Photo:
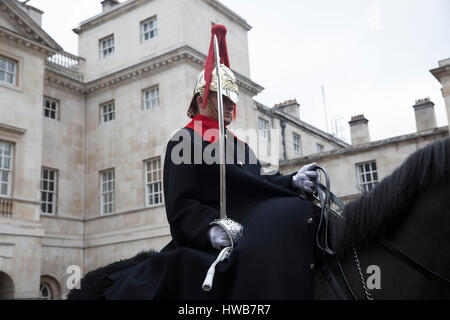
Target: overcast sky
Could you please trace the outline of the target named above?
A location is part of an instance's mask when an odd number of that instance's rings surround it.
[[[438,127],[447,125],[445,107],[440,84],[428,70],[438,67],[438,61],[450,58],[450,0],[444,0],[277,0],[220,0],[225,5],[245,19],[253,27],[249,34],[249,43],[251,79],[266,89],[254,99],[270,107],[277,103],[291,99],[297,99],[301,106],[301,119],[323,130],[327,131],[322,91],[322,85],[325,89],[325,101],[328,118],[328,132],[332,132],[334,124],[339,117],[343,131],[339,134],[349,142],[349,121],[352,115],[363,114],[369,121],[369,129],[372,141],[415,132],[415,120],[412,106],[416,99],[428,97],[434,102]],[[28,3],[44,11],[43,28],[67,51],[77,54],[77,36],[72,31],[79,23],[101,11],[100,0],[32,0]]]

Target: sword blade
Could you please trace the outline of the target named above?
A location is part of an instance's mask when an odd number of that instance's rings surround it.
[[[222,219],[227,218],[226,211],[226,176],[225,153],[225,132],[224,121],[223,102],[221,81],[220,72],[220,57],[219,52],[218,41],[216,35],[214,35],[214,51],[216,68],[217,76],[217,91],[218,111],[219,133],[219,142],[220,164],[220,218]]]

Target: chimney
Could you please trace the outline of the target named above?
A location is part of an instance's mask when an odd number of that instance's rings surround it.
[[[368,126],[368,121],[364,116],[363,114],[360,115],[352,116],[351,121],[349,122],[351,133],[351,141],[352,145],[356,145],[365,143],[370,142],[370,138]]]
[[[103,12],[107,11],[111,9],[115,6],[120,3],[119,0],[105,0],[101,2],[102,6],[102,12]]]
[[[275,107],[276,108],[279,110],[289,114],[294,117],[298,119],[300,119],[300,108],[299,110],[300,105],[298,104],[296,99],[292,100],[288,100],[282,103],[276,104]]]
[[[42,27],[42,16],[44,12],[36,8],[26,4],[27,1],[23,2],[17,1],[17,2],[22,10],[29,15],[30,18],[37,24]]]
[[[415,101],[415,105],[413,106],[415,113],[417,132],[422,131],[438,127],[437,126],[436,119],[434,109],[434,103],[428,97],[423,99],[419,99]]]

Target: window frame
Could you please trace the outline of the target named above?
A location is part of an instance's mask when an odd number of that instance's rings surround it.
[[[41,196],[41,200],[40,213],[41,215],[54,216],[57,214],[57,208],[58,200],[57,202],[58,192],[58,170],[56,169],[46,167],[42,167],[41,170],[40,188]],[[42,205],[45,203],[49,203],[46,201],[42,201],[42,193],[44,192],[53,194],[52,211],[53,212],[44,212],[42,209]],[[46,179],[48,183],[53,182],[54,184],[54,190],[44,190],[43,187],[44,177],[44,173],[45,169],[49,174],[50,172],[54,173],[54,179],[52,182],[49,177]]]
[[[369,161],[361,162],[355,164],[356,176],[357,176],[358,190],[362,193],[366,193],[371,191],[378,183],[378,168],[376,162],[376,160],[371,160]],[[362,181],[367,179],[367,174],[370,174],[371,181],[370,182],[364,181]],[[368,163],[370,165],[370,169],[369,171],[365,171],[365,167]],[[363,172],[360,172],[359,168],[363,167]],[[373,170],[373,163],[375,166],[375,170]],[[374,179],[374,172],[376,175],[376,179]]]
[[[155,15],[153,16],[142,21],[141,20],[140,24],[141,42],[144,43],[150,41],[158,36],[158,24],[157,15]],[[145,31],[145,25],[153,21],[156,26],[149,30]],[[151,36],[147,39],[145,39],[146,34],[150,34],[153,30],[154,31],[154,35],[152,38]]]
[[[116,200],[115,195],[116,187],[115,189],[116,182],[115,184],[116,179],[115,168],[108,168],[110,169],[106,169],[99,172],[100,178],[100,206],[101,216],[108,216],[113,214],[116,213]],[[105,182],[108,183],[112,182],[112,190],[103,191],[103,186]],[[108,172],[112,172],[113,176],[112,175],[112,180],[103,181],[104,174],[107,174]],[[113,201],[104,203],[104,195],[106,195],[107,194],[112,194],[112,200]],[[108,205],[111,204],[111,211],[109,212],[105,212],[104,209],[105,204],[107,205],[107,209],[109,208]]]
[[[50,119],[58,121],[60,121],[60,100],[48,96],[44,96],[43,107],[43,113],[44,117]],[[56,104],[55,117],[56,118],[52,118],[45,115],[46,107],[46,102],[48,101],[52,103],[54,102]],[[50,112],[51,112],[50,108],[49,111]]]
[[[317,153],[321,153],[325,151],[325,146],[319,143],[316,143],[316,151]]]
[[[270,125],[269,121],[261,117],[258,117],[258,136],[263,139],[268,140],[269,140],[269,135]],[[267,126],[263,128],[262,129],[260,125],[264,123]],[[264,134],[261,134],[262,133]]]
[[[105,59],[115,54],[115,47],[116,45],[114,33],[109,35],[103,38],[99,39],[99,49],[100,59]],[[112,46],[104,48],[103,47],[103,42],[108,41],[106,40],[112,39]],[[106,55],[104,55],[104,51],[107,50],[111,49],[112,47],[112,51]]]
[[[161,104],[160,93],[159,84],[157,84],[142,90],[143,104],[143,110],[150,110],[154,108],[159,107]],[[153,92],[151,91],[155,89],[156,89],[157,95],[155,99],[155,97],[148,99],[147,100],[146,94],[149,92]],[[156,99],[157,100],[157,104],[152,106],[148,107],[147,103],[149,100],[152,101]]]
[[[115,116],[115,100],[111,100],[100,104],[99,106],[100,116],[100,124],[108,123],[113,121],[116,119]],[[110,112],[104,113],[103,111],[104,107],[106,107],[110,106],[111,104],[113,109],[112,112]],[[106,121],[104,120],[104,116],[110,115],[111,113],[113,118]]]
[[[298,134],[294,132],[292,134],[293,140],[293,146],[294,152],[301,154],[303,154],[302,152],[302,148],[301,144],[302,140],[301,139],[301,135]],[[298,138],[298,142],[297,143],[296,138]]]
[[[7,68],[7,64],[5,68],[6,69],[2,69],[0,64],[0,72],[6,73],[5,74],[5,81],[0,78],[0,82],[7,85],[17,87],[18,62],[19,64],[19,62],[13,59],[6,56],[0,54],[0,59],[4,59],[6,63],[8,63],[12,64],[13,68],[12,75],[12,82],[8,82],[7,79],[7,75],[12,73]]]
[[[11,194],[12,188],[13,177],[14,161],[14,143],[8,142],[9,141],[0,140],[0,144],[1,152],[0,159],[1,157],[0,172],[0,197],[10,197],[13,195]],[[4,156],[3,158],[4,153],[3,150],[5,150],[1,147],[2,143],[10,146],[9,164],[10,168],[9,169],[3,168],[4,160]],[[7,172],[6,190],[6,194],[1,193],[3,183],[3,171]]]
[[[144,173],[145,195],[145,206],[148,208],[159,206],[164,204],[163,193],[163,183],[162,174],[161,157],[159,156],[144,161]],[[156,172],[157,180],[148,181],[149,174],[151,174],[153,180],[154,176],[153,172]],[[155,203],[155,195],[159,195],[159,202]],[[158,191],[155,192],[153,187],[155,184],[158,185]],[[155,160],[158,164],[158,168],[155,168],[154,164]],[[148,164],[151,163],[151,169],[149,170]],[[149,187],[151,186],[152,192],[149,192]],[[149,202],[151,196],[153,203]]]

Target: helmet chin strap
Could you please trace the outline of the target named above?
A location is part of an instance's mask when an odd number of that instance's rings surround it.
[[[217,121],[218,121],[218,112],[216,108],[214,106],[208,98],[207,110],[208,109],[212,115],[213,119]],[[229,125],[231,123],[224,120],[225,125]]]

